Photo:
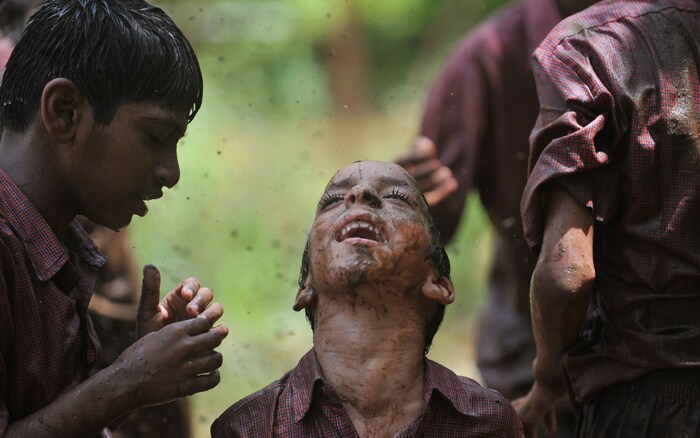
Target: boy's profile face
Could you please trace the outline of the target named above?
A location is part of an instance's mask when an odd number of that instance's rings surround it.
[[[422,197],[413,180],[402,167],[392,163],[376,162],[358,162],[341,169],[330,181],[319,203],[315,220],[309,235],[311,274],[316,291],[339,286],[351,287],[368,282],[391,282],[396,286],[403,282],[414,283],[423,279],[433,265],[426,259],[431,247],[431,238]]]
[[[121,105],[112,121],[106,125],[100,125],[91,120],[81,124],[73,153],[73,162],[69,164],[68,181],[76,211],[92,220],[115,231],[129,224],[133,215],[144,216],[148,210],[144,201],[161,197],[163,187],[171,188],[178,182],[180,175],[177,153],[177,143],[184,134],[187,124],[187,114],[175,112],[152,102],[140,102]]]

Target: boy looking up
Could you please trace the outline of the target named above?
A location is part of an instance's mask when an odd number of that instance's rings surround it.
[[[202,76],[192,48],[174,23],[159,9],[139,0],[50,0],[32,18],[8,61],[0,92],[0,121],[5,125],[0,147],[0,436],[92,436],[119,417],[141,406],[156,404],[209,389],[217,384],[221,355],[213,350],[227,334],[226,326],[212,327],[223,311],[220,305],[211,303],[213,293],[193,278],[185,280],[159,303],[160,276],[153,266],[144,267],[143,291],[137,317],[137,341],[109,367],[87,378],[100,348],[86,310],[103,259],[74,217],[80,214],[115,231],[127,225],[134,214],[146,215],[146,200],[160,198],[163,187],[173,188],[179,177],[176,145],[202,103]]]
[[[443,437],[522,437],[521,426],[511,405],[500,395],[427,359],[425,355],[442,320],[445,306],[454,300],[454,290],[450,278],[450,265],[426,202],[413,179],[398,164],[360,161],[341,169],[331,180],[321,198],[303,257],[295,310],[305,309],[314,334],[314,346],[293,369],[276,382],[236,403],[220,416],[212,426],[213,437],[405,437],[420,436]]]

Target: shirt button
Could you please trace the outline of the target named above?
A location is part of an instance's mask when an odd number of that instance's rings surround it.
[[[77,290],[73,290],[69,293],[69,297],[75,300],[78,300],[79,296],[80,296]]]

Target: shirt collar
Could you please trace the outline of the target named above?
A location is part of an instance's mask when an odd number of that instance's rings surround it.
[[[532,54],[549,33],[563,18],[558,6],[554,0],[524,0],[527,41],[528,52]]]
[[[468,394],[458,376],[447,368],[426,358],[424,372],[424,399],[427,407],[434,391],[438,392],[451,403],[455,410],[464,415],[474,414]],[[321,370],[314,349],[310,349],[300,360],[295,368],[291,371],[290,376],[291,393],[295,415],[294,419],[297,423],[303,419],[311,406],[316,382],[323,381]]]
[[[0,215],[6,219],[24,245],[39,281],[47,281],[57,273],[69,259],[68,253],[63,247],[57,237],[43,218],[24,194],[2,169],[0,169]],[[83,260],[89,264],[98,268],[105,264],[106,258],[98,252],[94,244],[80,224],[75,219],[69,226],[66,237],[66,244],[72,250]]]
[[[300,360],[298,364],[292,371],[290,377],[291,390],[293,399],[293,404],[295,416],[295,423],[301,421],[308,411],[311,405],[315,386],[317,381],[322,381],[322,377],[321,370],[316,357],[315,350],[311,348]]]
[[[464,415],[469,415],[474,413],[470,403],[469,393],[464,390],[464,386],[459,377],[451,370],[433,361],[426,359],[425,364],[424,393],[424,398],[427,407],[434,391],[438,392],[451,403],[455,410]]]

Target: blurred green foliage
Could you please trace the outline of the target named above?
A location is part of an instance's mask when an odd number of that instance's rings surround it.
[[[205,104],[179,146],[182,181],[160,201],[150,204],[151,213],[131,226],[138,258],[144,263],[155,263],[162,271],[164,289],[193,274],[213,289],[225,309],[223,321],[231,330],[221,349],[225,358],[220,386],[194,398],[196,436],[208,436],[208,426],[227,406],[283,375],[311,346],[311,332],[302,314],[291,311],[303,246],[323,187],[338,167],[360,159],[392,160],[406,151],[416,131],[427,86],[460,36],[503,1],[411,0],[267,0],[203,1],[170,0],[158,2],[179,24],[198,52],[205,79]],[[485,272],[491,252],[489,225],[476,197],[470,197],[459,235],[449,247],[457,293],[430,356],[460,372],[474,376],[470,332],[476,310],[483,304]],[[357,22],[365,63],[367,107],[361,111],[349,107],[346,112],[333,107],[326,51],[350,15]]]

